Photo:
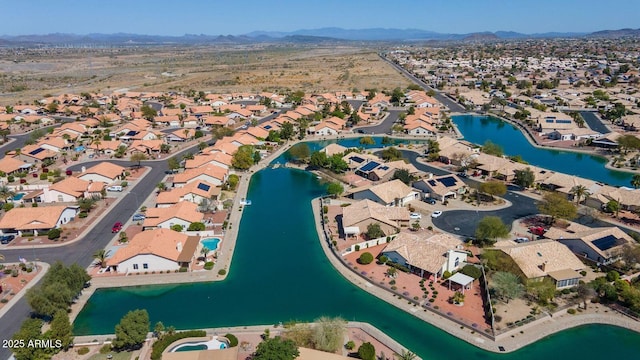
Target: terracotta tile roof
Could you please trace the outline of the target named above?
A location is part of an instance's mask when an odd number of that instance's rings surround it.
[[[183,201],[176,204],[176,205],[164,208],[149,208],[146,213],[146,217],[143,223],[143,227],[154,227],[159,225],[164,222],[173,218],[177,218],[190,223],[197,222],[201,222],[203,219],[203,213],[198,212],[197,209],[198,205],[187,201]]]
[[[63,212],[69,206],[41,206],[34,208],[30,207],[26,208],[14,208],[4,214],[4,215],[0,220],[0,229],[32,230],[43,229],[50,229],[55,227]]]
[[[89,187],[90,182],[81,179],[73,176],[70,176],[56,183],[52,184],[48,189],[53,190],[76,197],[82,197]]]
[[[409,216],[410,214],[407,208],[401,207],[388,207],[369,200],[365,199],[343,208],[343,218],[342,222],[344,227],[349,227],[367,219],[371,218],[394,227],[399,228],[400,227],[398,221],[408,221],[410,220]]]
[[[181,139],[182,139],[186,140],[195,136],[195,130],[193,129],[179,129],[172,132],[170,133],[173,135]],[[186,136],[185,134],[186,131]]]
[[[249,127],[245,132],[249,134],[255,138],[261,140],[263,140],[267,138],[269,134],[269,132],[259,127]]]
[[[160,192],[156,199],[156,204],[175,204],[181,201],[189,201],[190,199],[189,194],[194,194],[209,199],[216,197],[221,193],[221,188],[205,181],[194,181],[180,188],[175,188],[169,191]]]
[[[126,147],[126,144],[119,140],[110,140],[108,141],[100,141],[100,144],[94,143],[93,143],[86,146],[90,149],[97,150],[109,150],[116,151],[119,147],[121,145],[125,145]]]
[[[207,116],[205,117],[204,118],[204,123],[207,125],[215,126],[216,125],[225,126],[229,124],[232,120],[228,118],[225,116]]]
[[[566,229],[552,228],[544,234],[544,237],[558,241],[567,240],[580,240],[598,254],[604,259],[614,258],[620,255],[626,245],[633,245],[635,242],[629,235],[617,227],[606,227],[592,228],[581,225],[572,222],[570,227]],[[593,243],[595,241],[609,236],[616,239],[615,244],[606,250],[602,250]]]
[[[343,154],[347,149],[347,147],[342,146],[336,143],[333,143],[328,145],[324,148],[319,151],[325,152],[328,157],[329,157],[335,154]]]
[[[7,174],[21,169],[22,168],[27,166],[28,164],[25,162],[16,158],[13,158],[9,156],[4,156],[4,157],[0,159],[0,171],[1,171]]]
[[[199,155],[194,156],[194,159],[186,160],[185,165],[185,169],[190,169],[200,167],[207,164],[217,162],[231,167],[233,156],[229,155],[222,152],[214,152],[212,153],[206,153]]]
[[[106,263],[110,266],[115,266],[138,255],[150,254],[154,255],[177,262],[183,260],[186,262],[190,261],[194,254],[197,246],[198,238],[196,237],[196,246],[186,246],[190,239],[188,235],[164,228],[143,231],[134,236],[125,247],[119,249]]]
[[[127,170],[123,167],[109,162],[102,162],[92,167],[88,168],[85,172],[80,175],[81,176],[88,174],[94,174],[101,175],[114,180],[119,176],[123,174]]]
[[[396,179],[391,181],[373,186],[368,189],[372,192],[382,200],[387,203],[391,203],[398,198],[403,198],[413,191],[411,188],[398,179]]]
[[[211,164],[207,164],[206,166],[185,170],[184,172],[174,175],[174,183],[187,183],[201,175],[205,175],[218,180],[224,182],[228,173],[228,170],[218,166]]]
[[[429,236],[423,234],[400,232],[385,248],[382,252],[396,252],[400,255],[411,265],[435,274],[441,270],[446,261],[446,255],[449,250],[460,250],[462,242],[448,234],[438,234]]]
[[[513,259],[527,278],[536,278],[548,275],[548,273],[563,270],[579,270],[586,267],[566,246],[553,240],[540,240],[514,245],[504,246],[499,248]]]

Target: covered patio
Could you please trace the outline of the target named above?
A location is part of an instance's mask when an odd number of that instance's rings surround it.
[[[470,290],[472,284],[474,280],[474,278],[464,274],[458,272],[451,276],[448,280],[448,287],[450,291],[452,282],[461,286],[463,295],[465,290]]]

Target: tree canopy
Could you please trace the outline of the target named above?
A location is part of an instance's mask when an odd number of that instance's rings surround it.
[[[26,294],[27,300],[33,311],[37,315],[50,318],[60,309],[67,309],[78,295],[90,279],[85,269],[76,264],[67,267],[59,261],[52,265],[39,286],[29,289]]]
[[[494,216],[486,216],[479,222],[475,232],[476,242],[480,245],[490,245],[494,243],[499,238],[503,238],[507,237],[509,233],[509,229],[503,222],[500,217]]]
[[[481,192],[488,194],[493,199],[494,196],[501,196],[507,193],[507,187],[503,182],[499,181],[486,181],[488,182],[481,183],[479,188]]]
[[[360,359],[365,360],[375,360],[376,358],[375,351],[375,347],[369,342],[365,342],[358,348],[358,352],[357,352]]]
[[[253,153],[254,155],[254,150],[253,146],[249,145],[241,145],[233,156],[232,161],[232,166],[237,169],[246,170],[250,168],[254,164],[254,160]]]
[[[372,223],[367,226],[367,230],[366,235],[369,239],[374,239],[384,237],[385,235],[384,231],[383,231],[378,223]]]
[[[381,151],[381,158],[385,160],[386,161],[392,161],[397,160],[402,158],[402,152],[396,148],[392,146],[386,148]]]
[[[482,147],[482,151],[487,154],[497,156],[502,156],[503,154],[503,148],[498,145],[494,143],[489,140],[487,140]]]
[[[515,174],[514,183],[523,188],[528,188],[532,186],[535,182],[535,175],[531,169],[529,168],[525,168],[527,169],[519,170],[515,170],[514,172]]]
[[[398,179],[402,181],[404,183],[408,185],[414,180],[414,178],[407,169],[399,169],[394,172],[393,179]]]
[[[141,113],[142,113],[142,117],[146,119],[151,121],[152,120],[157,116],[157,111],[151,107],[147,105],[143,105],[140,109]]]
[[[146,310],[137,309],[137,310],[130,311],[121,319],[120,323],[115,326],[115,332],[116,338],[113,340],[112,345],[115,349],[137,349],[143,344],[149,331],[150,327],[149,317]]]
[[[569,201],[560,193],[551,192],[544,195],[543,200],[538,205],[538,210],[543,214],[548,215],[551,219],[551,223],[555,222],[556,218],[560,218],[570,220],[577,216],[577,209],[575,205]]]
[[[295,145],[289,150],[289,154],[293,160],[298,162],[307,160],[310,156],[310,150],[309,146],[305,143],[299,143]]]
[[[342,184],[339,182],[332,182],[328,185],[327,189],[327,193],[332,196],[336,197],[340,195],[344,192],[344,188]]]
[[[520,297],[524,294],[525,288],[521,282],[519,277],[513,273],[507,272],[496,272],[491,278],[491,286],[499,297],[503,299],[508,303],[509,300],[515,299]]]
[[[267,339],[258,344],[253,357],[254,360],[293,360],[299,356],[299,352],[296,345],[293,340],[284,339],[277,335],[276,337]]]

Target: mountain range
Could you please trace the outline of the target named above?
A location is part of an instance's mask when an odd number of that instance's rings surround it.
[[[479,41],[509,39],[573,38],[605,38],[636,37],[640,36],[640,29],[605,30],[591,33],[567,32],[554,32],[527,34],[509,31],[483,32],[462,34],[442,33],[417,29],[372,28],[366,29],[346,29],[334,27],[316,29],[303,29],[290,32],[256,31],[241,35],[222,35],[188,34],[179,36],[148,35],[124,33],[105,34],[95,33],[82,35],[74,34],[56,33],[40,35],[22,35],[14,36],[4,35],[0,36],[0,46],[58,45],[62,44],[69,45],[107,44],[114,45],[165,45],[169,44],[184,45],[211,44],[242,44],[275,42],[296,43],[313,43],[351,41],[402,41],[406,42],[425,41]]]

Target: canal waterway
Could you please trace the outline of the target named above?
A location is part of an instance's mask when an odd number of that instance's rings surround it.
[[[490,141],[501,146],[505,154],[512,156],[519,155],[530,164],[551,170],[590,179],[614,186],[629,186],[632,174],[608,169],[604,165],[608,162],[604,157],[574,152],[535,147],[529,142],[518,128],[509,123],[494,117],[471,115],[459,115],[451,118],[467,141],[480,145]]]
[[[352,285],[335,270],[322,251],[314,226],[310,200],[325,193],[325,186],[314,175],[299,170],[279,168],[263,170],[253,175],[247,198],[252,199],[252,206],[245,207],[230,273],[226,280],[221,282],[178,285],[146,286],[97,290],[74,322],[74,332],[78,335],[113,333],[115,325],[126,312],[135,309],[147,309],[152,324],[159,321],[179,329],[202,328],[283,323],[292,320],[309,321],[325,315],[371,323],[425,359],[527,359],[554,358],[561,352],[571,358],[594,359],[610,356],[613,348],[617,357],[635,357],[640,341],[640,334],[610,326],[587,326],[565,331],[540,341],[514,353],[500,355],[481,350],[384,302]]]

